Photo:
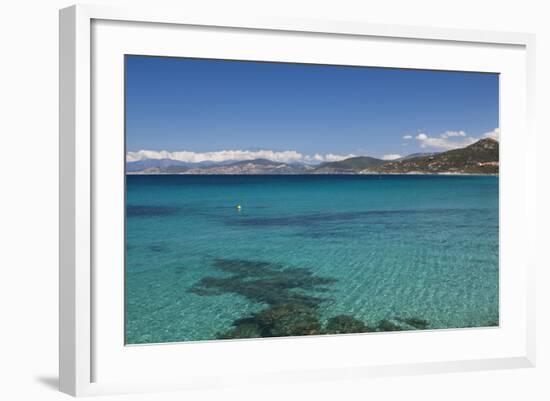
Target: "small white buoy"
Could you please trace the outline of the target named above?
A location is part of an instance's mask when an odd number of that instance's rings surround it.
[[[242,205],[238,204],[237,203],[236,208],[239,212],[241,210],[241,206]]]

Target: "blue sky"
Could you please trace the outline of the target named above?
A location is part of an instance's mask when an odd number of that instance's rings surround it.
[[[160,158],[158,151],[181,152],[178,157],[185,159],[194,154],[220,155],[222,151],[241,151],[256,155],[259,150],[276,152],[291,151],[311,157],[316,154],[325,161],[325,156],[366,155],[389,158],[416,152],[439,151],[464,146],[484,136],[493,135],[498,127],[498,75],[494,74],[275,63],[137,56],[126,56],[126,119],[127,151],[148,150],[151,157]],[[231,157],[242,158],[242,153],[228,153]]]

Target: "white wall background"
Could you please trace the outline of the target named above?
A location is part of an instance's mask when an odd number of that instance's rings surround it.
[[[73,4],[70,0],[0,1],[0,160],[1,181],[0,200],[0,400],[54,400],[68,398],[57,392],[57,346],[58,178],[58,9]],[[550,349],[550,314],[546,309],[550,304],[550,262],[548,258],[550,214],[545,206],[550,205],[550,171],[546,157],[550,144],[545,120],[550,109],[550,26],[544,1],[462,0],[458,1],[426,0],[342,0],[326,2],[319,0],[215,1],[158,0],[148,2],[163,8],[173,3],[195,10],[223,13],[240,13],[348,20],[364,20],[369,22],[530,32],[537,33],[537,108],[539,193],[538,288],[538,367],[533,369],[375,379],[358,382],[327,382],[280,388],[250,388],[187,394],[175,393],[106,397],[110,399],[152,400],[162,399],[225,400],[299,400],[409,399],[436,400],[522,399],[537,400],[550,399]],[[138,0],[96,0],[95,3],[130,4]]]

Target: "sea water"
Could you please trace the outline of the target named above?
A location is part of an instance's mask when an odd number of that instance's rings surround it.
[[[322,288],[291,288],[292,293],[314,296],[320,300],[317,307],[321,322],[341,314],[352,316],[370,326],[383,319],[418,318],[427,321],[429,329],[495,326],[499,318],[499,217],[498,176],[370,175],[238,175],[128,175],[127,179],[125,295],[126,343],[133,344],[215,339],[232,328],[235,322],[268,307],[262,297],[246,296],[259,291],[252,286],[262,284],[262,266],[271,266],[289,276],[300,272],[327,279]],[[225,289],[219,286],[209,293],[195,290],[205,279],[233,277],[222,268],[224,263],[258,270],[257,276],[248,276]]]

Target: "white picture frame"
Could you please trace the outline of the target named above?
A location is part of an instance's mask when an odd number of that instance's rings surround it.
[[[239,18],[216,15],[187,15],[184,10],[165,10],[154,8],[113,8],[106,6],[79,5],[60,10],[60,390],[74,396],[126,392],[200,388],[243,384],[250,380],[269,383],[440,372],[529,367],[535,364],[534,311],[534,262],[532,248],[535,229],[534,180],[535,162],[535,139],[532,126],[534,105],[534,36],[529,34],[381,25],[355,21],[323,21],[280,18]],[[144,54],[183,55],[174,53],[175,41],[163,40],[174,35],[188,35],[191,28],[211,54],[228,57],[210,38],[261,35],[264,42],[274,44],[259,59],[295,61],[301,46],[318,37],[330,48],[330,41],[337,39],[341,44],[371,40],[373,48],[404,44],[428,55],[436,49],[449,57],[439,62],[415,60],[405,63],[397,58],[380,59],[379,65],[406,68],[469,69],[503,73],[505,77],[502,97],[514,90],[518,93],[517,99],[501,98],[501,113],[506,113],[502,126],[501,219],[512,229],[501,231],[501,244],[509,244],[501,258],[501,306],[509,317],[498,329],[441,330],[398,334],[355,335],[217,342],[124,347],[112,332],[119,332],[121,275],[98,274],[98,266],[111,257],[119,265],[118,251],[100,247],[97,242],[112,240],[101,221],[112,216],[118,225],[121,209],[105,212],[102,187],[120,191],[120,175],[104,173],[117,167],[120,121],[100,110],[121,114],[120,93],[107,93],[100,88],[104,78],[119,92],[122,73],[119,55],[136,49]],[[157,370],[140,369],[139,365],[156,366],[163,361],[169,370],[184,354],[186,359],[185,379]],[[404,350],[429,345],[433,348],[433,355],[421,358],[412,353],[390,359],[387,347]],[[245,365],[259,356],[272,358],[273,366],[248,369]],[[381,352],[370,351],[371,361],[361,351],[341,357],[342,349],[368,349],[365,339]],[[291,39],[296,45],[287,55],[275,53],[276,44]],[[345,45],[337,57],[344,63],[364,65],[364,60],[351,58]],[[479,60],[458,64],[452,54],[479,54]],[[302,356],[286,368],[284,360],[275,359],[284,353]],[[107,137],[95,138],[98,127],[113,128],[115,133]],[[441,352],[450,341],[459,342],[453,354]],[[238,356],[231,363],[218,361],[219,355]],[[109,68],[114,75],[104,74],[93,82],[94,75]],[[138,48],[129,42],[141,36],[147,30]],[[322,361],[315,358],[321,348],[327,352]],[[191,365],[200,357],[205,361],[202,368]],[[104,313],[108,303],[114,313]],[[482,55],[494,50],[494,56]],[[116,236],[113,246],[120,246]]]

